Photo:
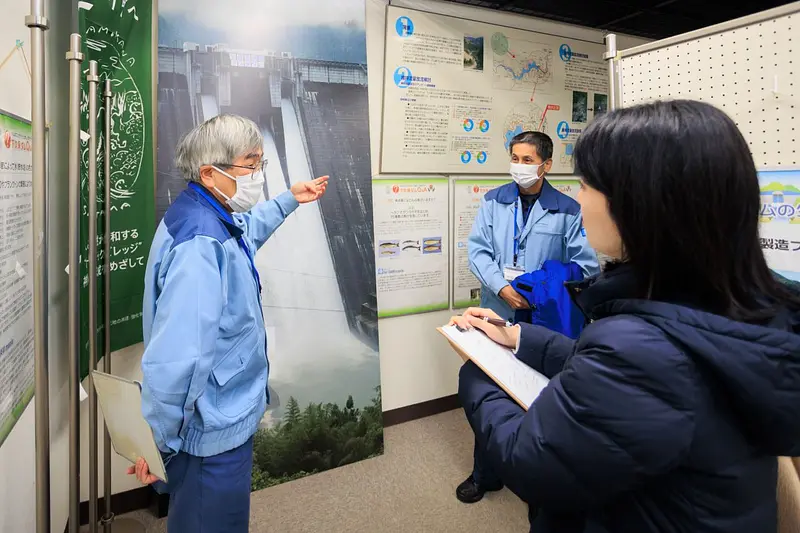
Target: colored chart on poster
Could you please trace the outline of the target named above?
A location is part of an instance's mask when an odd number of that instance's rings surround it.
[[[413,314],[449,308],[448,287],[448,180],[444,178],[378,178],[373,181],[373,199],[375,223],[377,284],[378,290],[378,312],[380,318]]]
[[[770,268],[785,277],[795,281],[800,281],[800,170],[783,170],[779,171],[759,171],[759,177],[761,194],[760,229],[761,246]]]
[[[34,393],[33,322],[33,254],[32,221],[32,135],[30,123],[0,112],[0,446],[24,412]]]
[[[382,145],[381,172],[388,173],[498,174],[506,171],[508,147],[512,137],[524,131],[542,131],[554,140],[553,173],[569,174],[573,173],[573,152],[576,139],[594,117],[608,110],[608,78],[603,45],[390,6],[388,10],[383,117],[384,128]]]

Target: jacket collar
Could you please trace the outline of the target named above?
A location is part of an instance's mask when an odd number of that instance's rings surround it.
[[[546,178],[543,178],[543,184],[538,201],[541,207],[546,210],[554,212],[559,211],[559,199],[560,193],[553,187],[549,183]],[[497,202],[503,204],[514,204],[517,200],[520,194],[518,185],[512,182],[500,187],[496,198]]]
[[[615,300],[636,298],[636,283],[632,266],[624,264],[608,264],[603,273],[579,281],[566,283],[565,286],[573,301],[589,320],[594,320],[602,316],[602,309],[606,304]]]
[[[626,263],[608,263],[602,273],[578,282],[573,282],[566,284],[567,290],[571,296],[573,301],[581,310],[588,319],[595,320],[619,312],[622,305],[629,307],[636,300],[635,307],[640,310],[666,306],[677,306],[695,311],[710,312],[702,300],[702,296],[688,292],[679,290],[671,294],[668,300],[649,300],[642,298],[640,288],[636,279],[633,267]]]
[[[228,211],[216,198],[208,189],[196,182],[190,182],[186,193],[197,202],[201,207],[214,213],[217,218],[227,227],[233,237],[238,238],[243,235],[243,231],[235,222],[232,215]]]

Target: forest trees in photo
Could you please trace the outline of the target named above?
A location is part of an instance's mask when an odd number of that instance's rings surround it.
[[[309,475],[383,454],[383,428],[380,389],[378,385],[372,404],[362,409],[355,408],[353,398],[349,396],[344,408],[334,403],[320,404],[310,403],[303,411],[295,398],[290,397],[282,420],[273,427],[260,430],[254,437],[254,460],[251,490],[260,490]]]

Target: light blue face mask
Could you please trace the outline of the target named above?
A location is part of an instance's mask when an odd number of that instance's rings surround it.
[[[244,213],[249,211],[264,198],[263,185],[264,187],[265,178],[262,170],[258,170],[242,176],[233,176],[213,165],[213,168],[230,179],[236,182],[236,191],[233,197],[229,197],[215,187],[214,190],[223,197],[230,208],[237,213]]]

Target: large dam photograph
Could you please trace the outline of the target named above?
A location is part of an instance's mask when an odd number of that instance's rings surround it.
[[[158,221],[187,184],[174,165],[175,148],[183,133],[218,114],[231,113],[248,117],[260,126],[264,139],[264,157],[268,160],[264,196],[269,200],[288,190],[292,184],[329,174],[328,193],[317,202],[300,206],[257,253],[255,263],[261,277],[264,318],[267,329],[271,403],[255,441],[254,490],[382,453],[382,434],[368,112],[364,0],[338,0],[326,2],[267,0],[240,2],[236,12],[212,0],[164,0],[159,3],[158,106],[156,205]]]

